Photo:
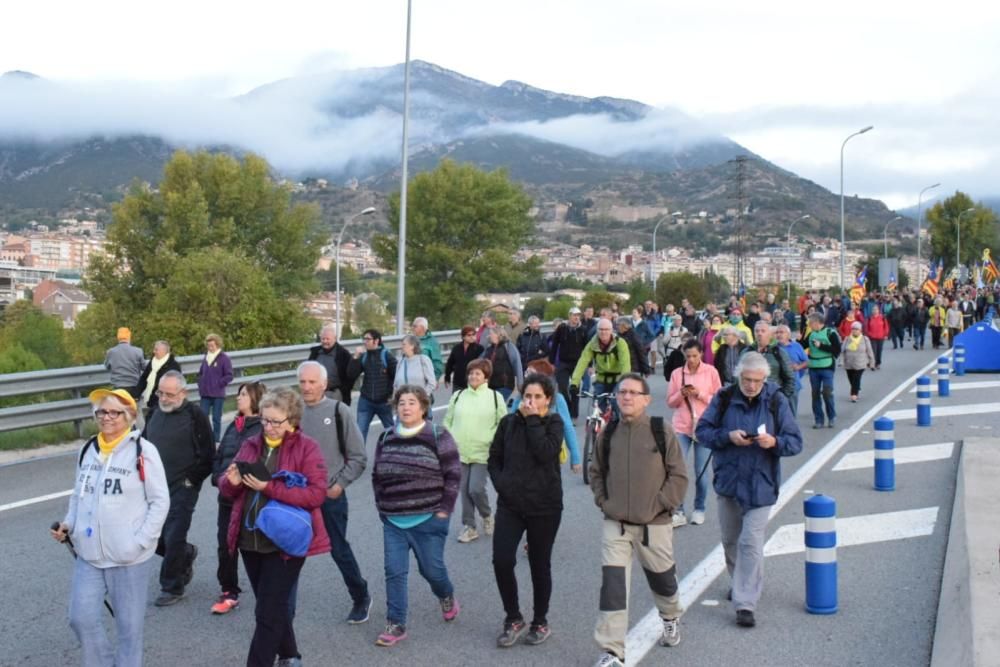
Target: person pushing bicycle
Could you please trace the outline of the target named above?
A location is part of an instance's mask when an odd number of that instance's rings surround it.
[[[629,347],[626,341],[615,334],[611,320],[602,317],[598,322],[595,336],[586,344],[569,382],[571,394],[577,392],[584,374],[592,363],[594,367],[593,394],[613,393],[616,385],[622,376],[631,372],[631,360]],[[610,397],[601,403],[601,409],[605,410],[609,399],[616,416],[618,413],[618,408],[614,398]]]

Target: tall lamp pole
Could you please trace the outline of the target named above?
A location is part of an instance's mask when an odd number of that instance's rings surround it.
[[[786,282],[786,299],[790,300],[790,285],[791,281],[790,270],[791,235],[792,227],[797,223],[811,217],[808,213],[790,223],[787,234],[786,255],[786,267],[789,267],[789,274],[788,279]]]
[[[671,214],[662,216],[654,227],[652,238],[652,253],[650,261],[650,282],[655,287],[656,278],[655,273],[656,249],[656,239],[659,226],[664,222],[670,218],[675,218],[680,216],[683,212],[677,211]]]
[[[340,285],[341,265],[340,253],[343,236],[346,229],[352,221],[359,217],[372,214],[377,210],[373,207],[369,207],[352,216],[345,221],[337,237],[335,256],[336,268],[336,329],[338,340],[341,335],[341,325],[342,319],[341,312],[341,289]]]
[[[917,283],[918,288],[922,284],[921,279],[922,262],[921,243],[922,205],[922,197],[924,193],[931,189],[939,187],[941,183],[936,183],[922,189],[918,195],[917,240],[918,245],[917,252]]]
[[[976,211],[975,207],[971,207],[959,213],[956,222],[956,270],[958,273],[960,280],[961,274],[960,249],[960,225],[962,216],[968,213]]]
[[[902,216],[897,216],[887,222],[884,228],[884,256],[887,260],[888,258],[887,233],[888,227],[894,222],[898,220],[902,219]]]
[[[846,287],[845,280],[845,250],[846,246],[845,231],[845,211],[844,188],[844,150],[847,143],[851,138],[866,133],[875,127],[870,125],[848,136],[842,144],[840,155],[840,197],[841,201],[840,228],[841,236],[840,241],[841,245],[840,254],[840,285],[842,290]]]
[[[396,333],[401,336],[404,332],[405,304],[406,245],[407,201],[408,175],[408,125],[409,103],[410,55],[410,43],[412,0],[407,0],[407,9],[403,100],[402,153],[400,210],[400,222],[398,240],[397,276],[397,302]]]

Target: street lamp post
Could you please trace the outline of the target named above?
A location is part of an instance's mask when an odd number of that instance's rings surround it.
[[[961,273],[960,248],[960,225],[962,216],[968,213],[976,211],[975,207],[971,207],[959,213],[956,222],[956,269],[960,281]]]
[[[884,228],[884,257],[888,260],[887,237],[887,231],[892,222],[902,219],[902,216],[897,216],[887,222]]]
[[[376,209],[373,207],[369,207],[347,219],[343,225],[337,237],[335,256],[336,268],[336,283],[335,287],[336,291],[336,328],[338,340],[340,338],[342,317],[341,316],[341,293],[340,280],[341,268],[340,251],[344,232],[350,223],[357,218],[374,213]]]
[[[922,262],[921,243],[922,203],[922,197],[924,193],[931,189],[939,187],[941,183],[936,183],[922,189],[918,196],[918,213],[917,220],[918,224],[917,231],[917,241],[918,245],[917,252],[917,283],[918,288],[922,284],[921,279]]]
[[[791,235],[792,227],[797,223],[811,217],[808,213],[790,223],[787,234],[786,255],[786,264],[789,268],[789,274],[788,279],[786,282],[786,299],[790,300],[790,285],[791,281],[790,270]]]
[[[845,249],[846,245],[845,232],[845,214],[844,191],[844,150],[847,143],[851,138],[866,133],[875,127],[870,125],[848,136],[842,144],[840,155],[840,197],[841,201],[840,222],[841,242],[840,257],[840,283],[841,289],[845,289]]]
[[[683,212],[678,211],[661,217],[654,227],[652,242],[652,255],[650,261],[650,282],[655,287],[655,281],[656,241],[657,232],[660,225],[669,218],[675,218],[680,216]]]
[[[408,127],[409,105],[410,53],[410,43],[412,0],[407,0],[407,10],[405,54],[403,104],[402,149],[401,187],[400,206],[400,223],[398,239],[397,279],[397,304],[396,333],[401,336],[404,332],[405,303],[406,247],[407,198],[408,180]]]

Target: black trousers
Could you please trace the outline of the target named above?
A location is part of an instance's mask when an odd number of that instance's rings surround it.
[[[861,387],[861,379],[865,369],[846,369],[846,373],[850,384],[850,393],[852,396],[856,396],[860,393]]]
[[[870,339],[874,354],[876,367],[881,366],[883,349],[885,343],[884,339]]]
[[[159,580],[162,591],[179,595],[184,593],[187,576],[193,565],[195,547],[187,542],[187,537],[200,488],[185,481],[170,490],[170,507],[161,534],[156,551],[163,559],[161,566]]]
[[[569,384],[573,369],[568,367],[560,366],[556,372],[556,380],[559,391],[562,393],[567,403],[571,417],[575,420],[579,415],[579,394],[575,393],[571,394],[569,390]]]
[[[300,657],[293,627],[290,600],[292,590],[296,587],[301,570],[305,562],[304,558],[284,558],[277,552],[264,554],[251,551],[241,551],[246,571],[256,598],[255,613],[256,624],[247,660],[247,667],[273,667],[276,658],[287,658]]]
[[[932,325],[930,328],[932,336],[932,346],[936,349],[940,347],[941,343],[941,339],[942,327]]]
[[[552,591],[551,562],[552,548],[561,520],[561,513],[532,516],[521,515],[501,506],[496,511],[495,529],[493,537],[493,564],[496,581],[506,614],[505,622],[523,620],[519,605],[518,588],[515,572],[518,547],[522,536],[527,533],[528,558],[533,590],[533,624],[547,624],[547,614]]]
[[[218,561],[217,572],[217,578],[221,591],[237,595],[242,592],[239,586],[238,569],[238,556],[234,553],[230,553],[228,547],[228,528],[233,505],[223,501],[218,502],[217,533],[217,557]]]

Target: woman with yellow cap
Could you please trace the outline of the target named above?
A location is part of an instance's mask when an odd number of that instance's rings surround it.
[[[137,416],[137,405],[129,392],[123,389],[98,389],[89,394],[100,433],[86,442],[77,459],[76,481],[65,519],[50,533],[60,543],[70,539],[77,556],[73,576],[69,607],[70,624],[82,646],[81,664],[85,666],[139,667],[143,660],[143,629],[151,562],[169,507],[169,496],[165,473],[156,447],[132,428]],[[114,611],[116,644],[109,639],[102,617],[102,603],[107,593]]]

